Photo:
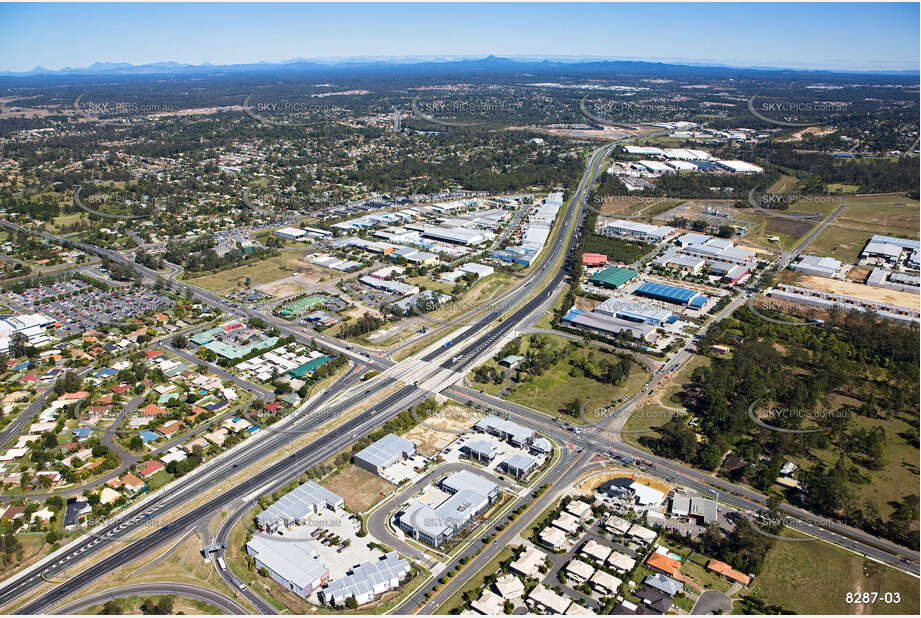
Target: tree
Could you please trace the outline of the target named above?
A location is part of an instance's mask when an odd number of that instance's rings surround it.
[[[188,345],[188,339],[185,334],[180,334],[173,338],[173,343],[175,347],[182,349],[186,348]]]
[[[358,607],[358,603],[356,598],[353,596],[351,596],[346,599],[346,606],[350,609],[355,609]]]
[[[120,601],[115,599],[111,599],[113,600],[106,601],[101,611],[101,614],[106,615],[118,615],[122,614],[122,610]]]

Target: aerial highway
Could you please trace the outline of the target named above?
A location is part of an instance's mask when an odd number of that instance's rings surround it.
[[[110,600],[136,596],[154,596],[169,595],[201,601],[220,609],[227,615],[248,614],[245,608],[232,599],[210,589],[186,584],[170,583],[143,583],[124,586],[89,595],[55,609],[54,614],[75,614],[95,605],[103,604]]]
[[[272,436],[247,449],[236,452],[197,474],[186,483],[178,482],[170,486],[171,491],[144,501],[142,511],[82,537],[65,548],[65,555],[48,564],[39,563],[9,579],[0,589],[0,606],[4,606],[59,575],[108,546],[106,536],[128,537],[133,531],[151,529],[151,519],[158,521],[174,510],[191,503],[216,482],[264,460],[285,444],[334,417],[365,403],[370,393],[397,388],[371,409],[346,421],[288,457],[271,465],[258,475],[249,477],[217,496],[195,507],[148,534],[96,562],[17,609],[17,613],[34,614],[67,598],[90,582],[140,557],[176,536],[208,515],[255,491],[269,492],[346,447],[357,438],[370,432],[400,412],[426,398],[439,380],[438,392],[447,384],[444,380],[465,369],[546,300],[565,275],[565,268],[561,268],[544,283],[542,279],[550,275],[550,266],[558,262],[574,245],[584,203],[605,158],[616,143],[610,143],[595,150],[589,159],[585,174],[569,202],[561,227],[544,261],[536,270],[543,287],[536,291],[529,285],[521,286],[506,306],[524,303],[513,315],[487,328],[505,312],[502,308],[491,311],[488,315],[451,336],[451,346],[445,348],[440,340],[408,360],[429,368],[424,378],[409,384],[390,376],[387,368],[402,369],[372,356],[358,355],[358,360],[385,370],[359,389],[332,388],[309,409],[296,412],[285,432],[270,432]],[[143,276],[156,279],[158,273],[135,263],[116,252],[83,243],[75,243],[78,248],[127,264]],[[187,292],[208,304],[232,313],[236,308],[220,298],[189,286]],[[38,234],[56,242],[61,239],[0,220],[0,225]],[[438,364],[440,357],[454,355]]]

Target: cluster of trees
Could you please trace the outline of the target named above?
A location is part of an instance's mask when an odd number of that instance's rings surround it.
[[[376,316],[366,312],[353,322],[346,322],[342,324],[339,333],[340,337],[347,338],[359,337],[370,333],[386,324],[386,319]]]
[[[755,317],[743,306],[732,319],[726,319],[702,337],[701,350],[741,333],[745,340],[734,347],[732,358],[713,358],[710,367],[696,368],[689,383],[678,396],[700,422],[697,428],[689,427],[685,418],[674,417],[659,429],[659,436],[640,439],[658,454],[688,462],[708,470],[716,470],[728,450],[749,463],[729,474],[735,481],[746,481],[762,491],[771,487],[786,456],[809,457],[817,462],[800,473],[807,503],[816,511],[906,544],[917,544],[918,530],[911,530],[918,517],[918,495],[892,496],[893,511],[886,519],[871,501],[857,498],[856,488],[874,481],[874,472],[884,467],[892,455],[891,440],[901,440],[914,449],[918,444],[918,328],[884,321],[866,312],[833,313],[822,328],[800,328],[767,322]],[[749,415],[749,407],[757,401],[756,409],[776,409],[790,412],[771,415],[766,423],[786,429],[815,428],[821,431],[801,434],[782,433],[755,425]],[[907,430],[891,436],[875,419],[903,420]],[[815,454],[820,451],[838,453],[834,465],[827,465]],[[833,405],[832,394],[858,403]]]

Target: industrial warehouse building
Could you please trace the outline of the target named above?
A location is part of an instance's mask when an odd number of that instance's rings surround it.
[[[698,273],[706,266],[706,261],[700,258],[682,255],[673,252],[656,259],[655,263],[664,267],[678,270],[683,272]]]
[[[476,274],[478,278],[486,277],[492,275],[494,272],[494,268],[487,265],[476,263],[467,263],[459,266],[458,270],[465,273],[471,273]]]
[[[318,593],[319,601],[336,606],[344,606],[348,598],[353,597],[360,606],[373,600],[375,596],[396,588],[411,574],[411,568],[409,562],[399,557],[398,552],[389,552],[378,560],[362,563],[349,570],[345,577],[332,581]]]
[[[28,345],[35,347],[50,342],[50,337],[45,333],[45,328],[54,324],[54,320],[42,313],[34,313],[0,318],[0,353],[8,353],[10,340],[16,334],[20,334],[27,338]]]
[[[921,313],[915,308],[900,307],[889,303],[880,302],[807,288],[778,283],[775,288],[767,291],[766,295],[770,297],[815,307],[826,310],[836,309],[842,311],[856,310],[861,311],[873,311],[881,317],[902,323],[917,322],[921,319]]]
[[[481,432],[489,433],[507,441],[514,446],[521,447],[529,446],[534,439],[536,434],[533,430],[496,416],[489,416],[480,420],[475,424],[474,429]]]
[[[603,266],[607,264],[608,260],[607,256],[603,254],[593,253],[582,253],[582,262],[583,266],[588,266],[592,267]]]
[[[901,258],[903,251],[909,251],[910,255],[906,260],[906,266],[917,269],[918,254],[921,244],[918,240],[906,239],[881,235],[877,234],[872,237],[860,255],[861,260],[874,258],[881,259],[892,265],[897,264]]]
[[[412,502],[398,517],[398,524],[402,530],[415,539],[436,547],[453,538],[464,529],[498,497],[498,485],[486,478],[465,470],[461,470],[450,475],[441,482],[442,489],[453,494],[434,508],[420,501]]]
[[[830,257],[804,256],[799,261],[790,265],[789,269],[796,272],[801,272],[805,274],[819,276],[829,278],[833,278],[841,269],[843,265],[839,260]]]
[[[605,236],[636,240],[641,242],[656,243],[662,242],[673,236],[677,230],[668,226],[657,226],[629,220],[618,220],[609,221],[603,220],[600,223],[601,228],[600,233]]]
[[[531,457],[519,454],[513,454],[505,460],[501,462],[500,467],[510,474],[518,478],[524,478],[530,475],[538,466],[538,461]]]
[[[390,433],[360,451],[354,455],[354,462],[357,466],[376,474],[381,475],[385,469],[397,462],[415,455],[416,447],[412,442],[394,434]]]
[[[468,246],[479,244],[486,240],[486,236],[479,231],[463,228],[431,227],[427,227],[420,232],[424,238]]]
[[[694,309],[699,309],[703,307],[709,299],[707,296],[693,290],[664,284],[647,281],[635,290],[634,294],[669,303],[681,305]]]
[[[589,281],[594,284],[609,288],[617,289],[621,287],[638,275],[636,271],[630,269],[618,267],[611,267],[592,275]]]
[[[294,227],[284,227],[274,231],[274,235],[287,240],[297,240],[307,235],[307,231],[303,229]]]
[[[477,461],[484,463],[492,461],[495,457],[496,453],[496,449],[494,445],[484,440],[482,441],[475,441],[465,445],[461,448],[461,452],[465,453],[468,457]]]
[[[749,264],[755,261],[756,255],[754,251],[737,247],[729,240],[694,234],[686,234],[678,239],[682,247],[681,251],[688,255],[708,260],[740,264]],[[685,242],[688,237],[704,238],[696,242]]]
[[[320,513],[325,509],[337,511],[343,508],[344,502],[342,497],[310,480],[283,496],[255,518],[258,529],[273,532],[281,528],[305,523],[309,516]]]
[[[303,598],[307,598],[311,593],[329,582],[330,578],[329,570],[320,560],[311,542],[307,540],[296,542],[281,539],[277,540],[265,535],[255,535],[246,545],[246,552],[254,558],[256,569],[267,569],[271,578],[287,590],[291,591]]]
[[[586,328],[606,335],[619,336],[626,332],[634,339],[650,343],[654,342],[660,336],[652,324],[635,322],[592,311],[588,312],[578,309],[571,309],[561,320],[576,327]]]
[[[660,326],[665,323],[677,321],[677,319],[671,311],[646,304],[618,298],[609,298],[594,309],[595,313],[623,319],[628,321],[651,324],[655,326]]]

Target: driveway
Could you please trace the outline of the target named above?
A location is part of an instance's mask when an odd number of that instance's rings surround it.
[[[729,614],[732,610],[732,602],[726,595],[721,592],[714,590],[705,590],[699,597],[695,603],[690,613],[693,615],[704,615],[715,614],[718,610],[724,614]]]

